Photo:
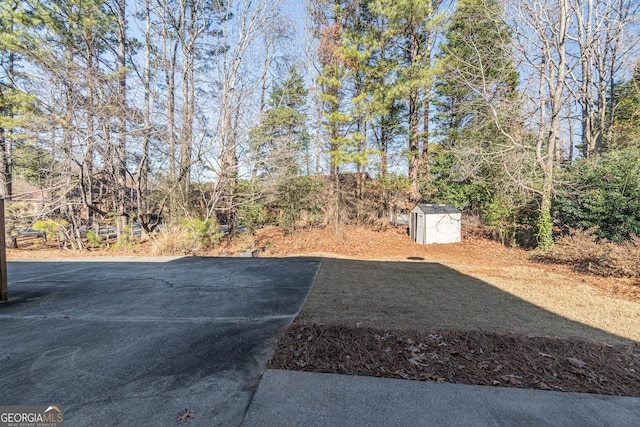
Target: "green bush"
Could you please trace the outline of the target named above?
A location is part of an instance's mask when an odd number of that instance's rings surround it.
[[[566,230],[573,229],[587,229],[597,227],[594,232],[599,238],[617,242],[631,239],[633,235],[640,235],[640,151],[633,147],[576,162],[566,171],[566,184],[561,187],[561,196],[556,199],[556,207],[561,226]]]
[[[266,195],[265,182],[260,179],[253,183],[245,180],[239,180],[238,185],[239,200],[237,202],[237,214],[240,225],[245,226],[250,232],[265,225],[269,224],[271,219],[267,207],[268,203],[267,199],[271,196]]]
[[[55,220],[49,219],[47,220],[41,220],[34,223],[32,227],[34,230],[43,232],[45,235],[47,240],[55,239],[59,241],[63,240],[64,236],[63,231],[68,225],[67,221],[63,220]]]
[[[430,169],[430,181],[423,186],[421,191],[430,203],[448,203],[453,205],[458,209],[481,216],[487,205],[491,200],[494,189],[483,181],[482,177],[471,177],[466,175],[459,166],[462,161],[453,152],[439,150],[434,156]]]
[[[106,237],[99,236],[94,230],[88,230],[86,234],[86,237],[88,245],[95,248],[103,248],[105,245]]]
[[[181,224],[183,229],[185,230],[189,239],[195,244],[200,245],[205,249],[215,246],[224,233],[219,230],[219,226],[215,220],[210,218],[205,221],[195,218],[197,219],[184,219]]]
[[[279,212],[277,222],[286,232],[291,232],[298,228],[300,219],[306,217],[308,223],[319,222],[322,216],[322,210],[323,204],[319,196],[321,191],[324,187],[321,181],[312,177],[295,177],[287,180],[279,186],[273,203],[271,207]]]
[[[492,232],[493,236],[503,244],[507,244],[512,246],[516,246],[516,234],[517,226],[515,210],[500,196],[496,196],[494,199],[487,203],[483,213],[481,217],[488,230]]]

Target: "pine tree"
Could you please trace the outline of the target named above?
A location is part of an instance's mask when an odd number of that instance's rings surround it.
[[[395,137],[403,133],[404,128],[401,124],[402,114],[405,110],[401,99],[393,88],[397,83],[397,72],[400,65],[401,54],[396,43],[395,33],[391,31],[389,18],[376,12],[375,1],[361,1],[357,18],[345,33],[343,48],[347,66],[352,81],[353,103],[352,114],[356,119],[359,137],[364,140],[358,151],[363,158],[361,163],[368,167],[368,154],[376,154],[380,159],[377,167],[380,179],[384,182],[388,175],[388,154]]]
[[[254,160],[258,164],[254,166],[255,175],[268,176],[271,180],[275,180],[298,174],[301,169],[300,158],[306,153],[310,137],[306,128],[306,118],[304,112],[308,91],[304,83],[304,79],[297,67],[291,66],[285,80],[274,84],[271,90],[267,109],[264,113],[262,122],[250,134],[250,139]]]
[[[339,173],[340,165],[344,162],[340,154],[344,152],[343,147],[349,143],[346,129],[353,118],[348,113],[348,105],[345,84],[348,73],[342,48],[342,44],[350,10],[350,2],[342,0],[325,0],[316,4],[316,24],[319,34],[319,40],[318,55],[321,68],[317,81],[320,85],[320,99],[322,103],[323,119],[323,126],[326,132],[329,145],[330,173],[335,176]]]
[[[394,48],[393,53],[393,83],[389,84],[387,89],[389,96],[400,100],[405,110],[404,131],[408,142],[406,150],[410,185],[410,199],[415,202],[421,199],[421,184],[425,179],[428,162],[429,124],[429,114],[433,76],[432,58],[434,43],[442,21],[439,9],[443,4],[442,0],[419,1],[409,0],[371,0],[370,9],[376,19],[382,19],[388,22],[385,35],[392,38],[391,44]]]
[[[31,136],[24,128],[31,119],[36,107],[35,98],[20,87],[20,83],[24,81],[26,77],[21,71],[21,53],[28,49],[32,35],[29,30],[36,22],[26,2],[21,0],[14,0],[0,3],[0,192],[4,198],[10,200],[13,194],[12,182],[13,178],[13,151],[15,146]]]
[[[614,86],[612,103],[613,107],[612,114],[609,113],[607,119],[612,122],[611,132],[607,139],[605,147],[607,151],[619,150],[631,146],[640,147],[640,61],[635,66],[633,75],[630,79],[622,81]]]
[[[516,167],[517,160],[513,155],[513,146],[507,135],[513,135],[521,124],[518,112],[518,74],[512,60],[510,49],[511,32],[503,19],[502,3],[497,0],[460,0],[445,34],[445,41],[441,44],[438,62],[438,78],[435,86],[437,114],[435,118],[437,136],[442,147],[435,159],[434,169],[435,191],[433,198],[437,201],[453,202],[461,208],[480,213],[486,223],[502,241],[512,241],[516,211],[527,199],[520,193],[520,186],[513,186],[504,170]]]
[[[436,120],[442,144],[453,146],[479,138],[490,140],[497,136],[497,127],[505,124],[495,122],[495,110],[517,95],[518,74],[513,63],[508,47],[511,36],[509,29],[502,19],[502,6],[498,0],[460,0],[451,22],[445,34],[446,42],[442,44],[438,63],[439,75],[435,86],[438,99]]]

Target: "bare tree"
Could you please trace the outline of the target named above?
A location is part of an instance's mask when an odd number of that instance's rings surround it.
[[[605,149],[607,138],[610,132],[612,112],[614,107],[612,95],[616,77],[619,73],[624,58],[636,43],[629,39],[628,29],[638,17],[640,5],[631,0],[590,0],[582,1],[572,0],[569,5],[572,12],[573,31],[569,33],[569,40],[578,47],[580,67],[576,71],[571,73],[572,83],[570,88],[581,109],[581,141],[582,155],[587,158],[598,150]]]
[[[243,0],[237,2],[229,1],[226,6],[226,14],[235,17],[234,22],[226,21],[222,29],[222,45],[230,47],[220,54],[217,66],[218,88],[217,94],[219,108],[215,133],[220,161],[213,167],[217,174],[214,209],[223,213],[228,217],[231,228],[235,226],[236,196],[239,164],[238,159],[238,150],[249,127],[240,126],[246,113],[247,101],[252,100],[252,94],[260,92],[263,84],[261,75],[253,76],[248,64],[253,50],[262,37],[275,36],[279,33],[267,34],[279,12],[280,0],[261,0],[257,2]]]
[[[523,60],[522,64],[528,86],[525,90],[526,94],[531,96],[528,101],[530,106],[537,114],[530,116],[536,118],[530,125],[536,130],[535,150],[537,167],[541,174],[541,182],[538,190],[541,198],[540,214],[538,222],[539,246],[545,248],[553,244],[552,229],[551,205],[554,189],[555,175],[560,159],[560,149],[562,141],[561,114],[565,108],[568,78],[576,64],[570,64],[568,60],[568,42],[571,13],[569,0],[537,0],[530,2],[513,2],[511,12],[515,14],[514,20],[517,24],[514,43],[518,54]]]
[[[116,221],[118,238],[121,242],[124,236],[128,220],[126,197],[127,199],[127,177],[128,173],[127,162],[127,76],[127,41],[126,6],[126,0],[117,0],[115,5],[117,21],[117,73],[118,79],[117,102],[116,110],[118,113],[118,142],[115,169],[115,183],[116,189],[115,193],[116,201],[117,219]]]

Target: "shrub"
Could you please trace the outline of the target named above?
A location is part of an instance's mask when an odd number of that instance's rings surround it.
[[[216,245],[224,233],[220,231],[217,222],[210,218],[205,221],[198,219],[186,219],[182,221],[182,226],[186,231],[188,238],[193,241],[194,245],[200,245],[203,249],[207,249]]]
[[[279,186],[271,208],[279,212],[277,220],[277,224],[287,232],[295,231],[299,226],[300,219],[306,219],[308,224],[316,223],[321,216],[323,205],[319,197],[320,193],[323,188],[323,183],[312,177],[296,177],[287,180]]]
[[[151,255],[157,256],[160,255],[190,255],[202,250],[202,246],[195,243],[189,236],[187,231],[181,227],[169,226],[160,231],[151,242]]]
[[[597,227],[594,232],[598,237],[617,242],[631,239],[631,235],[640,235],[640,150],[634,147],[575,162],[567,172],[567,183],[561,188],[563,196],[555,200],[561,225],[566,229],[587,228]]]
[[[41,231],[45,233],[46,239],[50,240],[55,239],[59,242],[64,240],[64,230],[68,223],[63,220],[54,220],[51,219],[47,220],[41,220],[34,223],[32,227],[34,230]]]
[[[533,257],[539,261],[572,265],[575,270],[601,276],[626,277],[640,277],[640,238],[633,236],[631,240],[620,243],[614,243],[604,239],[600,239],[597,235],[597,229],[591,228],[584,230],[572,230],[569,234],[559,238],[551,249],[545,252],[538,253]]]
[[[106,246],[106,242],[107,238],[99,235],[93,230],[87,230],[86,237],[88,245],[95,248],[102,248]]]
[[[192,255],[215,246],[224,234],[220,231],[216,222],[211,219],[204,221],[197,219],[192,220],[186,219],[178,225],[172,225],[161,230],[151,243],[151,251],[152,255]]]

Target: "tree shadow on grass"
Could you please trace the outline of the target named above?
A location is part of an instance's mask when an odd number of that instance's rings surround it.
[[[471,276],[464,274],[438,263],[394,262],[382,262],[338,259],[323,259],[323,264],[297,321],[309,323],[354,325],[387,329],[401,329],[432,330],[443,329],[466,330],[481,330],[565,338],[575,337],[603,343],[634,343],[633,339],[589,325],[578,322],[535,305]],[[559,300],[571,296],[558,296]]]

